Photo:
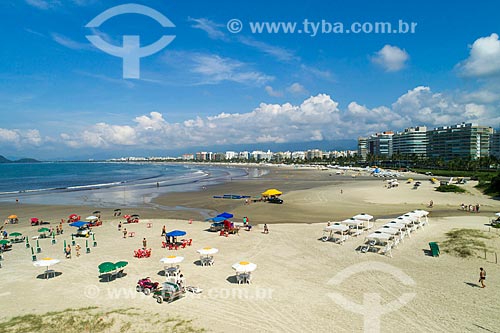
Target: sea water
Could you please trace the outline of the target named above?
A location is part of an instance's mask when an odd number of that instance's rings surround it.
[[[233,178],[250,176],[248,169],[198,165],[194,164],[140,163],[80,162],[44,162],[41,163],[0,164],[0,201],[9,202],[16,200],[27,203],[46,204],[82,204],[103,207],[111,207],[119,205],[136,206],[150,202],[152,198],[163,193],[193,191],[208,185],[228,181]]]

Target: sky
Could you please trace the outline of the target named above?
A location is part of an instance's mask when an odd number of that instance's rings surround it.
[[[41,160],[131,156],[160,156],[195,152],[197,148],[215,152],[233,145],[267,148],[274,144],[307,143],[310,147],[327,141],[336,150],[335,143],[387,130],[399,131],[412,126],[434,127],[469,122],[500,128],[500,19],[500,4],[496,1],[469,2],[441,1],[296,1],[258,0],[242,2],[229,1],[159,0],[144,1],[52,0],[8,0],[0,2],[2,34],[0,53],[0,155],[11,157],[33,157]]]

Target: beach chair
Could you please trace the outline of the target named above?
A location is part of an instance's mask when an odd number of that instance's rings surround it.
[[[174,245],[171,243],[169,243],[168,246],[168,250],[173,250],[174,249]]]
[[[162,241],[162,248],[167,248],[167,243],[164,241]]]
[[[185,249],[184,248],[186,247],[187,243],[188,242],[184,242],[181,244],[181,248]]]
[[[193,245],[192,244],[192,239],[188,239],[190,240],[187,242],[188,247],[189,246]]]
[[[440,253],[440,250],[438,244],[435,242],[430,242],[429,244],[431,251],[432,256],[435,257],[439,257]]]
[[[389,255],[392,259],[392,247],[390,243],[387,243],[381,250],[381,254],[385,255]]]

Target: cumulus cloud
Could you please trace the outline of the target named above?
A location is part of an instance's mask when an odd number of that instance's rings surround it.
[[[302,85],[299,83],[296,82],[287,87],[287,91],[291,92],[290,93],[299,95],[302,94],[307,94],[308,92],[306,88]]]
[[[276,97],[281,97],[283,96],[283,92],[276,90],[274,90],[271,86],[267,85],[269,86],[265,86],[265,90],[269,96]]]
[[[40,146],[44,141],[41,136],[39,130],[35,129],[22,130],[18,129],[8,129],[0,128],[0,143],[6,145],[4,144],[8,144],[16,146]]]
[[[432,91],[430,87],[420,86],[406,92],[390,105],[370,106],[354,101],[342,108],[330,95],[320,94],[306,98],[303,102],[298,104],[286,103],[280,104],[262,103],[252,110],[235,113],[224,112],[210,116],[199,116],[179,122],[172,122],[165,118],[165,113],[157,111],[135,117],[129,124],[119,125],[100,122],[85,128],[75,136],[69,133],[62,133],[59,140],[71,148],[120,149],[132,148],[137,149],[187,149],[194,146],[214,147],[226,144],[244,144],[274,142],[280,143],[343,139],[352,139],[358,136],[388,130],[398,131],[407,127],[424,125],[430,128],[464,122],[471,122],[483,125],[495,125],[500,122],[500,118],[495,105],[461,101],[459,97]],[[35,130],[27,131],[0,129],[0,142],[4,145],[39,145],[48,141]]]
[[[493,33],[489,36],[479,38],[472,44],[469,57],[457,66],[462,75],[472,77],[486,77],[500,74],[500,43],[498,34]]]
[[[393,72],[401,70],[404,66],[409,57],[408,53],[397,46],[385,45],[382,49],[375,53],[375,55],[371,58],[372,62],[382,67],[385,71],[389,72]]]

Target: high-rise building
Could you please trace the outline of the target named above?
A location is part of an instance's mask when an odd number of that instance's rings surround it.
[[[384,131],[386,132],[376,133],[370,136],[367,140],[367,152],[375,156],[384,156],[391,157],[393,152],[392,143],[392,138],[395,132],[389,131]]]
[[[367,143],[367,138],[365,137],[359,137],[358,140],[358,156],[360,156],[363,161],[366,160],[367,152],[368,154]]]
[[[469,123],[463,123],[458,125],[439,127],[427,132],[428,136],[428,143],[427,156],[431,158],[441,158],[445,160],[451,160],[455,158],[477,159],[481,157],[485,157],[489,156],[490,142],[490,137],[493,132],[493,128]]]
[[[427,147],[428,143],[427,134],[427,128],[424,126],[420,126],[414,127],[407,128],[402,132],[397,132],[392,138],[392,153],[405,156],[416,156],[425,157],[427,153]]]
[[[500,159],[500,131],[497,130],[496,132],[491,135],[490,140],[490,155]]]

